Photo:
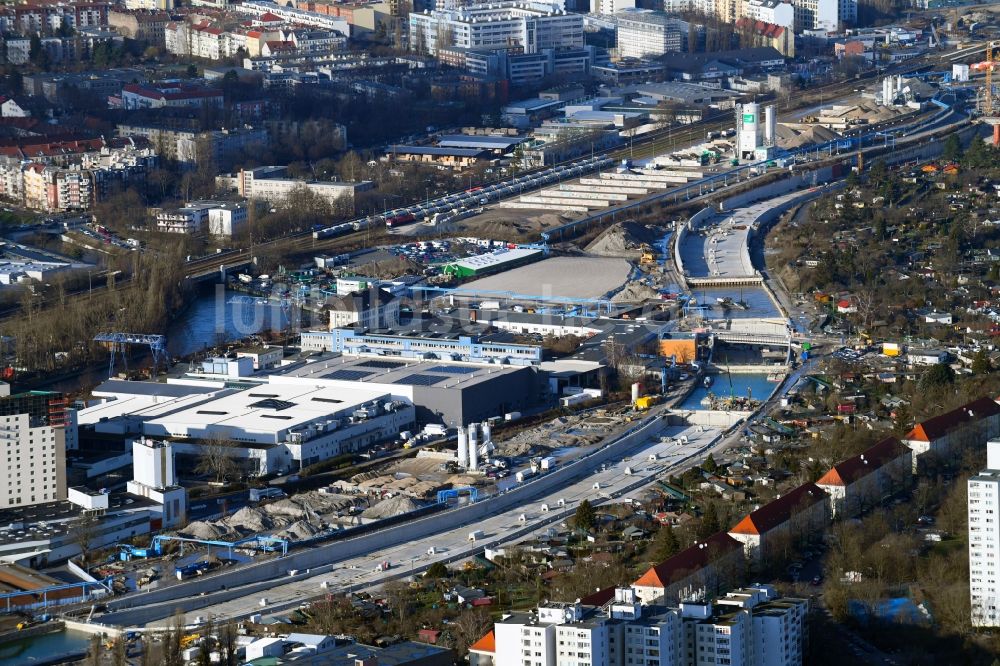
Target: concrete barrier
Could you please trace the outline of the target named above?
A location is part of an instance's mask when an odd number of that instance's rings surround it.
[[[558,197],[551,195],[532,195],[520,197],[520,202],[525,203],[563,205],[572,205],[585,206],[589,209],[594,208],[605,208],[609,206],[610,202],[606,200],[590,199],[576,199],[565,197]]]
[[[513,209],[524,209],[537,210],[542,209],[569,212],[587,213],[590,209],[586,206],[574,205],[546,204],[535,204],[516,201],[506,201],[500,203],[495,206],[496,208]]]
[[[607,184],[605,181],[597,181],[593,184],[583,184],[583,178],[580,184],[572,184],[560,186],[557,191],[570,191],[596,193],[607,193],[631,195],[643,195],[647,194],[649,190],[645,188],[627,187]]]
[[[538,196],[545,196],[575,199],[592,199],[599,195],[601,200],[605,200],[617,202],[621,202],[629,200],[627,194],[617,192],[601,193],[585,190],[582,191],[558,188],[548,188],[537,193]]]
[[[666,425],[660,414],[645,419],[601,448],[577,460],[503,493],[407,523],[353,538],[318,546],[309,550],[293,551],[288,556],[239,567],[221,570],[217,573],[157,589],[125,596],[107,601],[110,612],[100,617],[103,623],[137,625],[171,616],[177,610],[185,612],[262,592],[274,586],[276,578],[288,583],[331,571],[334,563],[467,525],[538,498],[585,476],[602,463],[622,456],[624,452],[651,437]],[[301,572],[290,577],[289,570]]]

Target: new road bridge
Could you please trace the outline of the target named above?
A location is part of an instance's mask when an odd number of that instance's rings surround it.
[[[314,596],[322,589],[342,593],[390,580],[394,572],[375,571],[376,564],[388,560],[399,576],[421,571],[435,561],[449,562],[469,557],[476,550],[509,542],[545,524],[566,519],[585,497],[595,502],[609,501],[655,481],[662,473],[675,473],[698,462],[718,442],[721,431],[703,428],[668,428],[663,411],[657,411],[596,450],[549,473],[490,498],[354,538],[294,551],[287,556],[222,571],[216,574],[110,600],[107,612],[94,619],[104,624],[141,626],[170,618],[178,610],[238,618],[256,612],[276,612]],[[471,529],[484,532],[473,542],[468,539]],[[674,438],[660,440],[665,432]]]

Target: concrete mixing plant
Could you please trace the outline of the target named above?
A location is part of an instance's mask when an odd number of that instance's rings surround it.
[[[764,107],[756,103],[736,104],[736,158],[742,162],[766,160],[772,158],[776,143],[776,108],[772,105]]]

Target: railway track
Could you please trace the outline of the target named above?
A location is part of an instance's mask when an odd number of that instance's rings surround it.
[[[263,251],[274,251],[285,254],[295,254],[301,252],[341,249],[365,242],[369,243],[386,237],[383,231],[370,228],[330,238],[314,239],[311,230],[296,231],[284,237],[256,244],[249,248],[194,259],[185,265],[185,276],[199,275],[227,264],[239,263]],[[615,159],[645,159],[673,148],[704,140],[708,132],[724,130],[734,124],[730,113],[723,111],[675,129],[671,126],[636,137],[626,146],[620,146],[594,154]],[[809,96],[833,101],[839,96],[853,91],[859,84],[879,75],[911,73],[934,65],[926,56],[907,62],[905,66],[891,67],[880,73],[869,73],[859,79],[828,84],[808,91]],[[66,298],[83,299],[98,298],[108,291],[106,284],[66,294]],[[39,310],[58,306],[61,298],[54,294],[41,297],[35,302]],[[22,309],[19,304],[0,311],[0,324],[18,315]],[[134,282],[125,276],[116,283],[115,289],[130,289]],[[544,168],[574,164],[579,157]],[[807,104],[796,106],[801,108],[814,103],[811,99]],[[940,59],[945,59],[949,56],[943,53]],[[786,114],[795,110],[785,109]]]

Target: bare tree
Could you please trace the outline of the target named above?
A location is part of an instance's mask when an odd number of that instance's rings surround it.
[[[92,546],[98,535],[99,522],[93,514],[87,513],[83,513],[73,523],[69,531],[69,541],[79,547],[81,552],[81,564],[86,568]]]
[[[240,466],[236,459],[232,441],[222,436],[215,436],[201,441],[201,454],[196,468],[197,472],[211,476],[216,483],[225,483],[230,479],[238,476],[240,472]]]

